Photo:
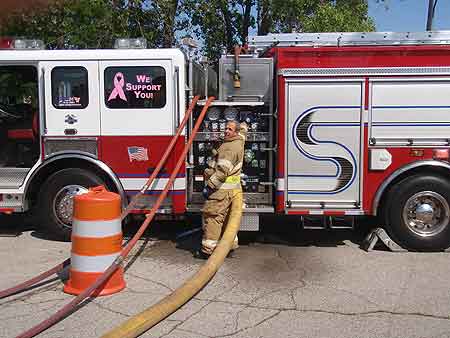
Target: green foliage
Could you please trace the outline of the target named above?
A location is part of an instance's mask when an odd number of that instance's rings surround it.
[[[368,17],[368,5],[367,0],[337,0],[333,1],[317,0],[275,0],[271,1],[272,25],[272,31],[277,32],[340,32],[363,31],[373,31],[375,28],[373,21]]]
[[[372,19],[368,17],[368,5],[367,0],[257,0],[258,34],[266,34],[270,32],[286,33],[287,32],[322,32],[373,31],[375,27]]]
[[[375,27],[373,20],[367,16],[368,6],[365,1],[342,1],[334,5],[327,3],[319,5],[313,15],[308,16],[304,21],[304,32],[364,32],[373,31]]]
[[[318,8],[321,1],[301,0],[274,0],[276,1],[271,1],[273,26],[271,30],[275,32],[292,32],[294,31],[299,32],[304,31],[305,20],[314,15]]]
[[[236,13],[236,1],[218,0],[204,0],[194,1],[187,0],[184,5],[186,12],[191,21],[191,29],[196,36],[204,42],[204,49],[207,56],[214,59],[220,56],[221,51],[225,48],[230,49],[237,43],[238,19]]]
[[[266,34],[272,32],[324,32],[373,31],[375,27],[374,23],[368,16],[368,7],[367,0],[233,0],[229,1],[221,0],[191,0],[184,3],[188,4],[187,12],[191,19],[194,33],[204,41],[204,50],[208,57],[215,59],[219,57],[220,51],[225,49],[231,53],[234,44],[244,44],[248,36],[249,29],[257,29],[258,34]],[[250,16],[245,15],[250,12]]]
[[[74,0],[59,0],[47,8],[36,12],[22,13],[10,16],[9,22],[1,28],[0,34],[10,36],[22,36],[41,39],[48,43],[48,48],[110,48],[117,37],[146,37],[149,47],[169,47],[177,44],[177,40],[185,35],[190,35],[201,41],[202,53],[216,60],[224,49],[232,51],[234,44],[244,44],[250,32],[264,34],[271,32],[322,32],[345,31],[374,31],[374,22],[367,16],[368,9],[367,0]]]
[[[145,37],[151,47],[158,47],[163,39],[162,34],[161,11],[158,5],[161,1],[150,1],[136,0],[132,1],[94,0],[60,0],[48,7],[37,12],[18,13],[11,15],[7,23],[0,33],[7,36],[25,36],[29,38],[39,38],[48,43],[48,48],[111,48],[115,39],[121,37]]]

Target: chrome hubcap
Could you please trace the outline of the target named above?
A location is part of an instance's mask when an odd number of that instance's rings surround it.
[[[54,214],[62,226],[67,228],[71,228],[72,226],[73,200],[74,196],[82,194],[88,192],[88,189],[82,186],[78,185],[70,185],[64,187],[56,193],[53,205],[53,210]]]
[[[436,235],[446,228],[449,222],[450,208],[448,203],[445,198],[436,192],[428,191],[424,191],[415,194],[408,199],[404,206],[402,216],[404,222],[412,232],[422,237],[427,237]]]

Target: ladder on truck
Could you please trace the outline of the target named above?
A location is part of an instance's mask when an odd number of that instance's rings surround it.
[[[314,46],[314,47],[325,46],[388,46],[411,45],[443,45],[450,44],[450,31],[431,31],[427,32],[348,32],[326,33],[292,33],[270,34],[262,36],[252,36],[248,38],[248,44],[251,49],[257,52],[273,47]]]

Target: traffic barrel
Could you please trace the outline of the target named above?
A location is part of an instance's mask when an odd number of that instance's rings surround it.
[[[69,279],[64,288],[64,292],[76,295],[81,293],[96,281],[120,254],[123,236],[121,226],[121,199],[118,194],[107,191],[103,185],[91,189],[86,193],[74,197],[72,237],[71,264],[69,272]],[[94,291],[93,296],[109,295],[120,291],[126,287],[123,275],[123,267],[119,267],[104,284]]]

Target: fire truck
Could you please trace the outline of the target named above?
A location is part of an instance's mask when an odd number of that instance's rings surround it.
[[[127,47],[107,50],[43,50],[38,42],[29,40],[3,40],[0,55],[0,213],[36,211],[40,225],[50,233],[65,236],[70,233],[73,196],[84,192],[91,186],[102,184],[121,195],[125,205],[138,192],[154,169],[184,116],[187,105],[194,95],[202,96],[184,133],[178,139],[173,153],[152,187],[138,202],[132,213],[145,213],[150,209],[171,173],[207,97],[213,95],[217,97],[209,108],[187,158],[159,212],[167,217],[199,214],[204,201],[201,192],[204,186],[203,172],[211,155],[210,151],[221,139],[227,120],[246,121],[249,127],[243,167],[244,213],[241,229],[258,231],[263,215],[277,215],[295,219],[305,229],[353,228],[359,216],[375,216],[395,240],[408,250],[443,250],[450,247],[450,31],[416,33],[292,33],[250,37],[246,54],[223,55],[219,62],[217,78],[206,65],[196,65],[178,49],[145,49],[141,40],[124,40],[116,45]]]

